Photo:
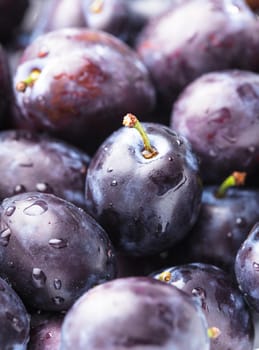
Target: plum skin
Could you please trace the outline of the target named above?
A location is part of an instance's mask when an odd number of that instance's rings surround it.
[[[0,248],[0,275],[8,279],[20,296],[25,304],[33,308],[49,311],[62,311],[68,309],[79,296],[94,285],[104,282],[116,276],[116,261],[113,247],[106,233],[94,219],[84,211],[71,203],[52,194],[29,192],[6,198],[0,208],[0,227],[1,231]]]
[[[170,125],[172,129],[182,134],[188,139],[192,146],[200,161],[200,169],[203,182],[207,184],[219,184],[234,171],[242,171],[247,173],[250,178],[251,183],[257,183],[257,176],[259,169],[259,141],[258,137],[259,131],[258,114],[259,102],[258,104],[259,88],[259,75],[253,72],[236,70],[227,70],[229,71],[215,72],[205,74],[197,79],[186,87],[181,94],[174,105],[171,115]]]
[[[150,159],[145,159],[142,154],[143,147],[141,138],[137,131],[122,127],[111,135],[100,147],[91,160],[86,178],[86,208],[106,230],[117,249],[131,255],[148,255],[160,252],[167,249],[177,241],[183,238],[188,232],[196,220],[200,207],[202,185],[200,181],[197,159],[190,149],[188,141],[162,124],[142,123],[154,148],[158,151],[158,155]]]
[[[143,348],[153,350],[159,349],[192,350],[209,350],[209,343],[206,330],[206,323],[197,304],[188,296],[176,288],[165,284],[148,277],[132,277],[116,279],[93,288],[78,299],[66,315],[62,326],[60,350],[67,350],[75,347],[79,350],[88,348],[99,350],[109,349],[114,350],[122,350],[132,348],[139,350]]]
[[[17,128],[24,128],[42,132],[43,131],[65,140],[86,150],[89,154],[93,154],[98,146],[109,134],[120,126],[120,117],[130,111],[147,118],[154,108],[156,99],[155,91],[146,68],[134,51],[120,40],[107,33],[83,28],[66,28],[48,33],[39,37],[26,48],[14,77],[15,96],[21,113],[13,117],[13,126]],[[27,87],[26,92],[16,91],[17,84],[27,78],[33,69],[38,69],[41,73],[31,88]]]

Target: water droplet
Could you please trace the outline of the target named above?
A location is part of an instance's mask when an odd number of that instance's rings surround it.
[[[46,276],[42,270],[38,268],[33,268],[32,273],[32,277],[33,283],[36,288],[40,288],[44,287],[46,280]]]
[[[203,298],[207,297],[206,296],[206,294],[203,288],[197,287],[198,288],[193,288],[192,291],[192,295],[197,296]]]
[[[8,320],[9,321],[10,321],[12,326],[15,330],[16,331],[20,333],[24,328],[23,325],[22,321],[20,320],[12,314],[8,312],[6,312],[6,316]]]
[[[16,208],[15,206],[10,206],[6,209],[5,214],[5,215],[9,217],[12,216],[12,215],[14,212]]]
[[[26,189],[24,185],[20,184],[18,185],[16,185],[13,191],[14,194],[17,194],[26,192]]]
[[[253,266],[254,270],[257,272],[259,272],[259,264],[255,262],[254,261]]]
[[[49,339],[53,337],[53,336],[51,332],[47,332],[45,336],[46,339]]]
[[[169,162],[170,161],[173,161],[173,157],[168,157]]]
[[[255,151],[255,147],[254,146],[250,146],[249,148],[248,146],[248,152],[250,153],[254,153]]]
[[[67,240],[63,239],[54,238],[50,239],[48,243],[50,243],[48,244],[54,248],[61,249],[59,248],[64,248],[68,246],[68,244]]]
[[[60,279],[55,278],[53,282],[54,288],[57,290],[61,289],[62,285],[62,283]]]
[[[107,253],[108,257],[111,258],[113,257],[113,251],[109,249]]]
[[[38,200],[36,201],[28,207],[23,210],[24,214],[28,215],[29,216],[36,216],[41,215],[47,211],[48,210],[48,206],[46,202],[42,200]]]
[[[42,58],[46,57],[49,53],[48,48],[45,46],[43,46],[38,53],[38,57],[41,58]]]
[[[111,185],[112,186],[117,186],[117,181],[116,180],[112,180]]]
[[[244,218],[240,217],[239,217],[237,218],[236,219],[236,224],[240,227],[244,226],[246,224],[246,220]]]
[[[52,298],[53,303],[57,305],[59,305],[63,303],[64,303],[65,300],[63,300],[65,299],[59,296],[56,296]]]
[[[113,171],[113,168],[107,168],[107,172],[109,173]]]
[[[8,267],[13,268],[14,268],[14,262],[12,261],[8,261],[7,263]]]
[[[1,231],[0,236],[0,244],[3,246],[7,246],[9,242],[11,234],[11,232],[10,228],[5,228],[5,229]]]
[[[227,235],[228,238],[231,238],[232,236],[232,232],[228,232]]]
[[[110,209],[111,208],[113,207],[113,203],[111,201],[109,204]]]
[[[39,192],[45,193],[48,192],[52,192],[52,190],[50,186],[46,183],[37,183],[36,186],[36,190]]]
[[[181,146],[183,144],[183,140],[181,139],[176,139],[176,142],[178,146]]]

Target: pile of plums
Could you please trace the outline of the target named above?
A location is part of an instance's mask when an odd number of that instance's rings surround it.
[[[230,0],[17,0],[0,0],[0,329],[0,350],[7,350],[127,350],[259,350],[259,10],[259,1]]]

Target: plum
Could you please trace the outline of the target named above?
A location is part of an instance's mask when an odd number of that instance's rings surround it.
[[[141,137],[137,131],[126,127],[122,127],[109,136],[103,143],[93,157],[90,162],[86,178],[86,208],[106,230],[117,249],[129,255],[141,256],[159,253],[169,248],[187,234],[197,219],[200,207],[202,185],[200,181],[199,172],[196,156],[191,150],[189,142],[179,134],[164,125],[156,123],[143,123],[142,128],[152,146],[151,151],[145,149]],[[130,113],[123,119],[136,122],[137,118]]]
[[[105,231],[91,216],[71,203],[54,195],[45,193],[29,192],[6,198],[2,203],[0,209],[0,275],[7,279],[19,294],[25,304],[33,308],[49,311],[60,311],[67,310],[80,295],[93,286],[104,282],[116,276],[116,262],[113,248]]]
[[[25,50],[14,78],[15,93],[21,114],[15,117],[13,122],[14,128],[23,128],[44,131],[61,138],[85,149],[90,154],[94,153],[99,144],[113,131],[120,126],[120,117],[129,111],[140,114],[143,118],[148,118],[155,105],[155,91],[146,68],[134,51],[120,40],[107,33],[83,28],[65,28],[40,36]]]
[[[171,116],[170,127],[180,133],[188,139],[192,146],[193,150],[199,158],[201,174],[204,183],[217,184],[221,183],[226,177],[234,171],[246,172],[251,184],[258,184],[259,160],[259,140],[258,136],[259,132],[258,112],[259,106],[259,74],[253,72],[237,70],[229,70],[225,71],[208,73],[198,78],[187,86],[181,94],[174,105]]]
[[[81,350],[89,349],[104,350],[124,350],[128,349],[141,350],[209,350],[209,340],[207,336],[206,325],[200,309],[193,299],[175,287],[167,285],[148,277],[133,277],[116,279],[99,286],[93,288],[78,299],[66,315],[61,330],[61,343],[60,350],[76,349]]]
[[[0,167],[1,178],[0,181],[0,199],[2,200],[7,197],[23,192],[35,191],[52,193],[73,203],[83,208],[85,200],[84,196],[85,178],[88,167],[91,158],[84,152],[58,139],[44,135],[40,135],[26,130],[7,130],[0,132],[0,156],[1,160]]]
[[[0,337],[0,348],[4,350],[26,350],[29,339],[30,321],[30,317],[22,301],[18,295],[10,285],[4,280],[0,277],[0,330],[1,328]]]
[[[199,301],[207,321],[210,329],[215,329],[216,337],[211,339],[210,350],[253,350],[254,331],[252,315],[235,282],[232,281],[228,273],[218,267],[208,264],[194,263],[192,264],[186,264],[169,268],[154,275],[155,278],[162,280],[169,284],[177,287],[191,296],[196,297]]]
[[[172,104],[184,88],[194,79],[207,72],[230,69],[242,69],[258,71],[259,67],[257,58],[259,51],[259,23],[256,16],[243,0],[194,0],[190,1],[181,1],[163,14],[150,21],[139,36],[136,48],[142,59],[148,68],[160,96],[159,100],[170,110]]]

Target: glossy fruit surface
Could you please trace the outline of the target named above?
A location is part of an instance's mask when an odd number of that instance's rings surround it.
[[[122,127],[107,138],[93,157],[90,162],[86,179],[86,207],[99,223],[104,227],[117,248],[131,255],[148,255],[160,252],[168,248],[186,235],[196,220],[200,209],[201,193],[201,185],[197,160],[191,149],[187,140],[164,125],[152,123],[143,123],[143,127],[150,138],[151,144],[158,153],[153,157],[147,159],[142,155],[143,143],[138,131]]]
[[[4,350],[14,350],[16,349],[23,350],[27,349],[27,344],[29,340],[30,320],[28,312],[25,308],[23,303],[20,298],[10,285],[5,282],[1,277],[0,279],[0,326],[1,330],[0,335],[0,348]]]
[[[227,273],[223,270],[213,265],[198,263],[182,265],[166,269],[164,272],[156,274],[155,278],[161,279],[166,278],[166,283],[177,287],[191,296],[196,297],[199,301],[207,321],[209,328],[213,327],[218,333],[216,337],[211,339],[210,350],[220,350],[224,349],[233,350],[253,350],[254,333],[252,317],[250,312],[244,300],[242,295]]]
[[[236,277],[240,288],[251,308],[258,312],[259,312],[259,291],[258,293],[259,279],[258,277],[259,271],[259,222],[257,221],[251,230],[246,240],[244,241],[239,250],[236,257],[235,268]]]
[[[53,195],[34,192],[30,192],[7,198],[2,202],[0,222],[1,231],[0,250],[0,274],[11,282],[14,289],[18,292],[25,304],[37,309],[59,311],[68,309],[79,296],[85,291],[97,284],[102,283],[116,276],[115,258],[112,246],[104,230],[86,213],[71,203]]]
[[[137,49],[142,59],[150,71],[153,80],[159,92],[161,100],[170,108],[173,102],[182,90],[192,81],[201,75],[207,72],[236,68],[258,71],[259,67],[256,59],[258,55],[259,31],[259,24],[255,15],[243,0],[194,0],[192,1],[181,1],[159,17],[154,19],[145,27],[138,40]]]
[[[2,175],[0,181],[0,198],[2,199],[19,193],[35,191],[48,193],[52,193],[73,203],[80,207],[84,207],[84,191],[85,177],[90,159],[88,155],[80,150],[60,140],[23,130],[8,130],[0,132],[0,156],[1,160],[0,167],[0,171]]]
[[[94,152],[99,145],[109,134],[120,126],[120,118],[129,111],[140,114],[144,118],[148,116],[155,104],[155,92],[146,68],[134,51],[121,41],[108,33],[81,28],[67,28],[52,32],[39,37],[25,50],[15,76],[14,83],[16,90],[17,103],[21,110],[21,116],[14,120],[15,127],[44,131],[66,140],[83,148],[90,153]],[[26,83],[28,77],[34,81]]]
[[[219,184],[234,171],[245,171],[249,177],[255,176],[254,184],[258,183],[257,178],[259,170],[259,129],[258,114],[259,102],[258,98],[259,94],[259,75],[252,72],[237,70],[232,70],[228,71],[207,73],[190,84],[182,93],[174,106],[171,117],[171,127],[176,130],[187,138],[191,144],[200,161],[200,166],[202,178],[205,183]]]
[[[190,297],[176,288],[147,277],[138,277],[140,278],[117,279],[96,287],[85,294],[76,302],[66,315],[62,328],[60,350],[66,350],[74,348],[81,350],[89,349],[104,350],[123,350],[130,349],[139,350],[143,349],[150,350],[209,350],[209,343],[206,332],[206,325],[198,307]]]
[[[198,220],[189,234],[185,243],[185,252],[188,257],[187,259],[193,262],[204,262],[214,264],[228,270],[233,274],[235,262],[237,252],[243,242],[247,237],[248,233],[259,218],[259,191],[251,188],[229,188],[224,198],[217,198],[216,194],[217,186],[205,186],[203,190],[201,209]]]

